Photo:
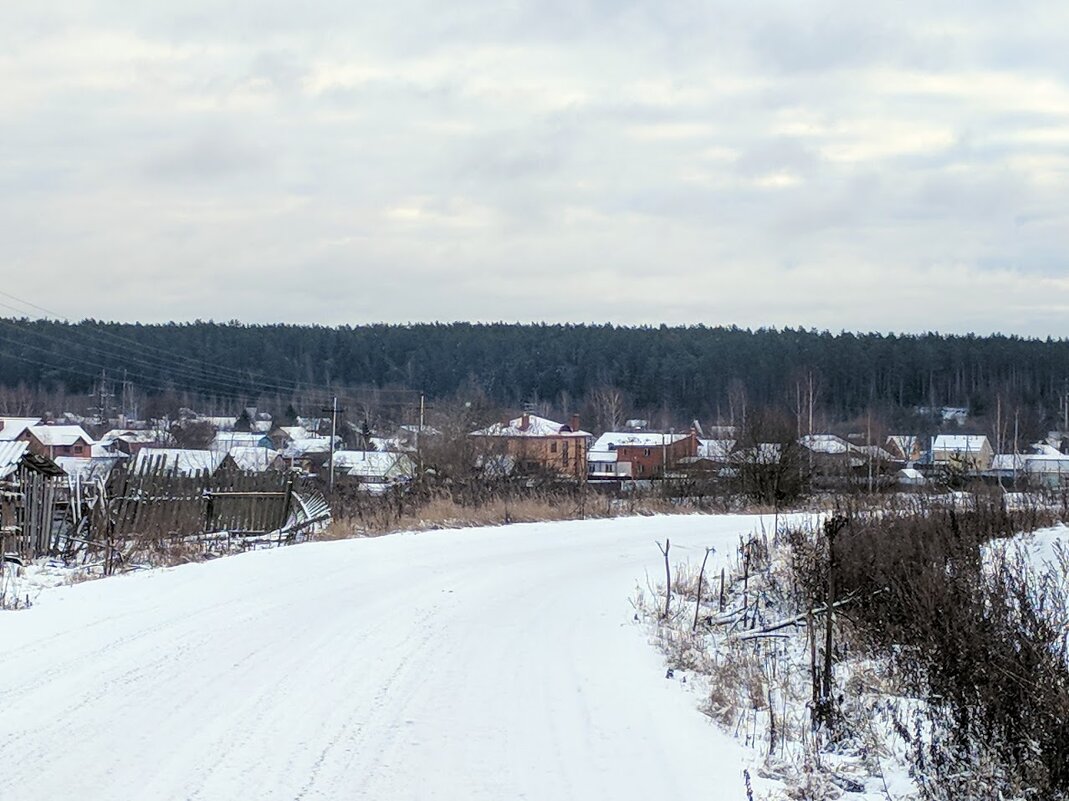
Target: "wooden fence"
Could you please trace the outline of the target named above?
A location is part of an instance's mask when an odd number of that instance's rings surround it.
[[[293,509],[293,478],[277,472],[256,473],[220,472],[210,476],[205,471],[183,476],[167,469],[161,459],[139,471],[115,470],[103,489],[102,496],[90,518],[86,538],[94,541],[147,539],[161,542],[223,531],[237,536],[270,533],[284,526]]]

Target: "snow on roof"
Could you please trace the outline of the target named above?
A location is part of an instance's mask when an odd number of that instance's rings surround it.
[[[994,454],[991,466],[991,470],[1021,470],[1025,468],[1026,458],[1024,454]]]
[[[0,478],[4,478],[15,472],[21,459],[26,452],[28,447],[28,443],[24,441],[0,441]]]
[[[475,436],[517,437],[549,437],[553,436],[576,437],[591,437],[590,433],[581,430],[573,432],[568,425],[556,422],[536,415],[530,414],[510,420],[508,424],[496,423],[486,428],[471,433]],[[528,425],[523,427],[525,417]]]
[[[659,447],[680,441],[689,437],[691,433],[681,433],[677,434],[649,432],[605,432],[597,439],[592,448],[596,450],[609,450],[623,446],[638,447]]]
[[[979,452],[988,441],[986,435],[953,435],[943,434],[936,437],[932,446],[934,451],[951,452]]]
[[[264,472],[270,468],[280,453],[275,450],[261,447],[247,446],[234,446],[227,454],[238,469],[248,472]]]
[[[227,416],[223,417],[215,416],[199,416],[195,419],[199,422],[206,422],[213,426],[218,431],[232,431],[237,422],[237,418]]]
[[[436,436],[441,434],[440,430],[428,425],[423,425],[422,428],[417,424],[401,424],[398,429],[414,434],[423,434],[427,436]]]
[[[1049,444],[1040,442],[1033,445],[1033,451],[1036,455],[1055,458],[1063,458],[1066,456],[1059,449]]]
[[[27,429],[41,424],[41,418],[13,417],[0,417],[0,441],[8,441],[16,439]]]
[[[123,457],[115,456],[85,458],[81,457],[56,457],[54,460],[67,475],[72,482],[76,480],[82,483],[93,482],[98,478],[107,479],[111,472]]]
[[[898,474],[901,478],[913,481],[924,481],[924,475],[918,470],[914,468],[903,468],[898,471]]]
[[[588,463],[614,463],[618,461],[619,455],[616,450],[605,450],[593,449],[588,452],[587,459]]]
[[[295,425],[291,426],[279,426],[277,430],[282,432],[287,437],[290,439],[306,439],[312,437],[313,433],[301,425]]]
[[[64,447],[74,445],[79,439],[90,445],[95,441],[78,425],[58,425],[52,426],[45,425],[41,426],[34,426],[27,429],[42,445],[53,447]]]
[[[209,446],[213,450],[220,450],[225,453],[236,447],[255,447],[268,448],[273,446],[268,437],[264,434],[256,432],[217,432]]]
[[[134,466],[135,471],[154,469],[162,459],[164,472],[187,476],[199,471],[211,473],[215,471],[225,456],[224,452],[209,450],[162,448],[147,447],[140,450],[137,455]]]
[[[844,439],[832,434],[812,434],[803,436],[800,441],[803,446],[816,453],[831,454],[837,455],[847,453],[851,451],[853,446]]]
[[[891,435],[887,437],[887,444],[893,445],[900,450],[903,454],[908,455],[916,448],[919,443],[919,438],[912,435]]]
[[[699,442],[698,457],[708,459],[727,459],[734,449],[736,442],[734,439],[701,439]]]
[[[862,445],[860,446],[851,446],[853,450],[866,456],[870,456],[879,461],[894,461],[895,457],[889,452],[883,448],[877,445]]]
[[[330,437],[313,437],[294,439],[283,449],[282,454],[285,458],[298,458],[307,454],[322,453],[326,453],[330,451]]]
[[[410,478],[415,473],[415,465],[407,455],[392,452],[343,450],[334,452],[334,468],[345,471],[351,476],[382,479],[384,480]]]
[[[735,451],[732,455],[735,460],[741,463],[768,464],[774,464],[780,460],[783,452],[783,447],[781,443],[759,443],[755,446]]]
[[[169,433],[148,429],[143,430],[121,429],[113,429],[104,434],[100,439],[100,442],[112,442],[120,440],[129,443],[143,443],[148,444],[156,442],[162,437],[169,437]]]

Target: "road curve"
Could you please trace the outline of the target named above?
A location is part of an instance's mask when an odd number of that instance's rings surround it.
[[[741,751],[697,711],[697,698],[664,678],[663,662],[633,619],[628,599],[639,584],[664,569],[654,539],[672,538],[672,557],[699,559],[707,544],[726,554],[758,518],[685,516],[519,525],[302,545],[47,591],[32,610],[0,614],[0,797],[9,801],[52,799],[290,799],[461,799],[565,801],[741,797]]]

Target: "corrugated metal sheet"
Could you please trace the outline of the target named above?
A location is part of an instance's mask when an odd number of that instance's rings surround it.
[[[15,472],[22,457],[25,453],[28,447],[28,443],[24,441],[0,441],[0,478],[5,478]]]

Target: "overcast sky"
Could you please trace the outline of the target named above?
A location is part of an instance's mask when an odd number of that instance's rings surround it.
[[[779,325],[870,330],[1000,331],[1059,337],[1069,332],[1069,4],[994,2],[612,2],[608,0],[321,2],[55,2],[4,3],[0,15],[0,231],[5,291],[68,316],[153,321],[202,318],[326,323],[470,319]]]

